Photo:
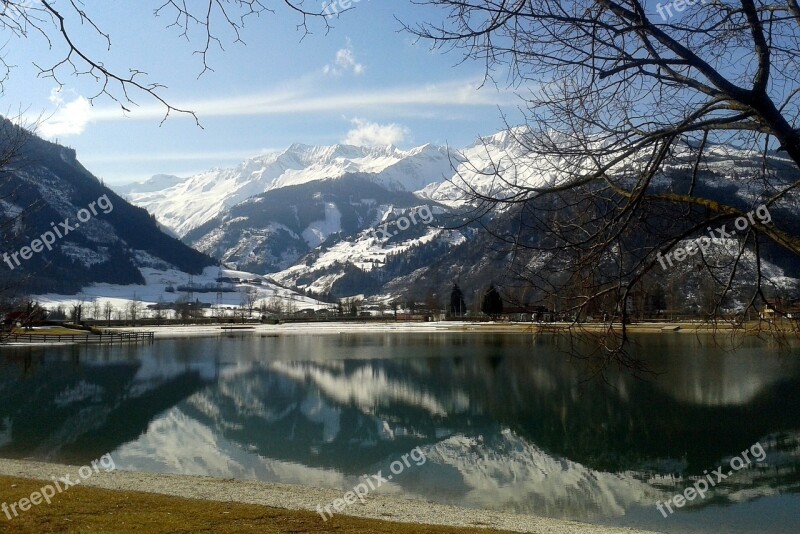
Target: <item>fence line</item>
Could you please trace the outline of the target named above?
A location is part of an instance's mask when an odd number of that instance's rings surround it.
[[[80,334],[59,334],[55,335],[35,334],[10,334],[7,339],[8,342],[51,343],[67,342],[81,344],[106,343],[110,344],[119,343],[154,343],[154,332],[116,332],[114,333],[92,334],[78,335]]]

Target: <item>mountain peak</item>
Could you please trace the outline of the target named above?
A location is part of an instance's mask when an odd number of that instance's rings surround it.
[[[127,188],[125,192],[131,201],[149,210],[165,225],[181,236],[248,198],[274,189],[324,180],[337,179],[350,174],[365,174],[376,183],[392,191],[412,192],[425,190],[432,199],[445,201],[452,198],[455,193],[446,188],[439,188],[454,176],[453,165],[462,162],[464,156],[444,146],[425,144],[406,150],[400,149],[393,145],[361,146],[342,143],[327,145],[313,145],[294,143],[285,150],[264,154],[248,159],[235,168],[207,171],[182,181],[179,191],[165,187],[163,192],[155,191],[149,186]],[[484,141],[493,151],[504,152],[514,146],[519,147],[515,140],[525,130],[513,129],[487,137]]]
[[[523,145],[528,143],[531,133],[530,127],[523,125],[499,131],[490,136],[478,138],[474,144],[468,148],[480,147],[486,145],[491,145],[499,149],[506,150],[517,150]]]

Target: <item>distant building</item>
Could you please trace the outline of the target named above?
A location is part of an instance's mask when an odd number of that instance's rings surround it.
[[[520,307],[506,307],[500,317],[502,319],[518,322],[551,322],[555,320],[555,314],[543,306],[522,306]]]
[[[780,300],[772,302],[767,302],[763,308],[759,311],[759,317],[763,320],[773,320],[777,318],[800,319],[800,299],[784,301]]]

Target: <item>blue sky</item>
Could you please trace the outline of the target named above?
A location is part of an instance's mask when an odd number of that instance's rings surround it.
[[[505,87],[481,86],[484,72],[480,63],[462,63],[459,53],[445,53],[400,31],[398,18],[408,23],[443,16],[438,12],[398,0],[363,0],[331,22],[327,35],[321,21],[310,22],[311,36],[295,28],[300,19],[284,8],[249,19],[242,35],[246,45],[234,44],[231,33],[219,25],[225,51],[214,50],[209,59],[213,70],[198,77],[203,65],[193,51],[202,44],[200,32],[188,44],[175,28],[167,29],[169,17],[153,17],[153,8],[164,2],[145,0],[138,2],[87,3],[86,10],[112,39],[111,52],[105,52],[103,42],[85,26],[69,19],[81,43],[121,71],[133,67],[149,72],[149,79],[169,86],[161,94],[174,105],[196,110],[204,129],[197,127],[191,117],[174,115],[161,126],[164,108],[145,95],[133,95],[139,106],[126,116],[115,102],[101,96],[90,105],[87,99],[98,90],[89,78],[63,75],[64,89],[57,93],[55,80],[38,77],[32,61],[42,64],[60,59],[58,43],[50,50],[41,38],[14,40],[6,48],[6,61],[17,66],[4,87],[5,114],[24,111],[28,117],[43,115],[46,119],[37,132],[76,149],[83,165],[110,184],[142,180],[156,173],[187,175],[210,168],[231,166],[262,151],[287,148],[291,143],[324,144],[347,142],[364,145],[390,143],[406,148],[432,142],[460,147],[503,128],[500,108],[513,114],[517,98]],[[307,6],[321,8],[322,4],[307,0]]]

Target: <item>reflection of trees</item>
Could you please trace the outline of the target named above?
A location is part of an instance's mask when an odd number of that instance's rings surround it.
[[[684,451],[688,472],[695,473],[714,465],[722,457],[740,452],[771,432],[800,429],[800,379],[795,377],[770,386],[747,405],[723,406],[702,406],[678,401],[645,382],[623,378],[616,391],[608,386],[593,382],[578,390],[562,371],[566,363],[544,361],[545,371],[540,367],[533,372],[523,361],[506,359],[493,376],[483,372],[484,383],[474,393],[487,392],[480,401],[494,418],[551,453],[565,457],[596,469],[616,471],[642,468],[660,459],[675,458],[675,450]],[[543,391],[538,386],[544,373],[552,387],[552,391]]]
[[[491,355],[479,360],[465,360],[458,371],[451,372],[443,366],[428,379],[431,385],[458,382],[466,389],[473,405],[502,426],[507,427],[553,454],[565,457],[594,468],[614,471],[639,468],[656,460],[674,457],[676,448],[684,452],[688,470],[692,472],[702,471],[726,455],[735,454],[771,432],[800,430],[800,380],[795,367],[786,379],[766,387],[750,402],[739,405],[705,406],[677,400],[648,381],[640,381],[624,374],[614,377],[609,384],[596,381],[580,384],[580,369],[560,354],[546,353],[546,347],[555,342],[543,341],[528,356],[503,357],[499,366]],[[709,376],[718,376],[725,359],[710,359],[705,370]],[[742,384],[753,379],[749,369],[743,369],[739,379]],[[676,360],[673,365],[683,366]]]

